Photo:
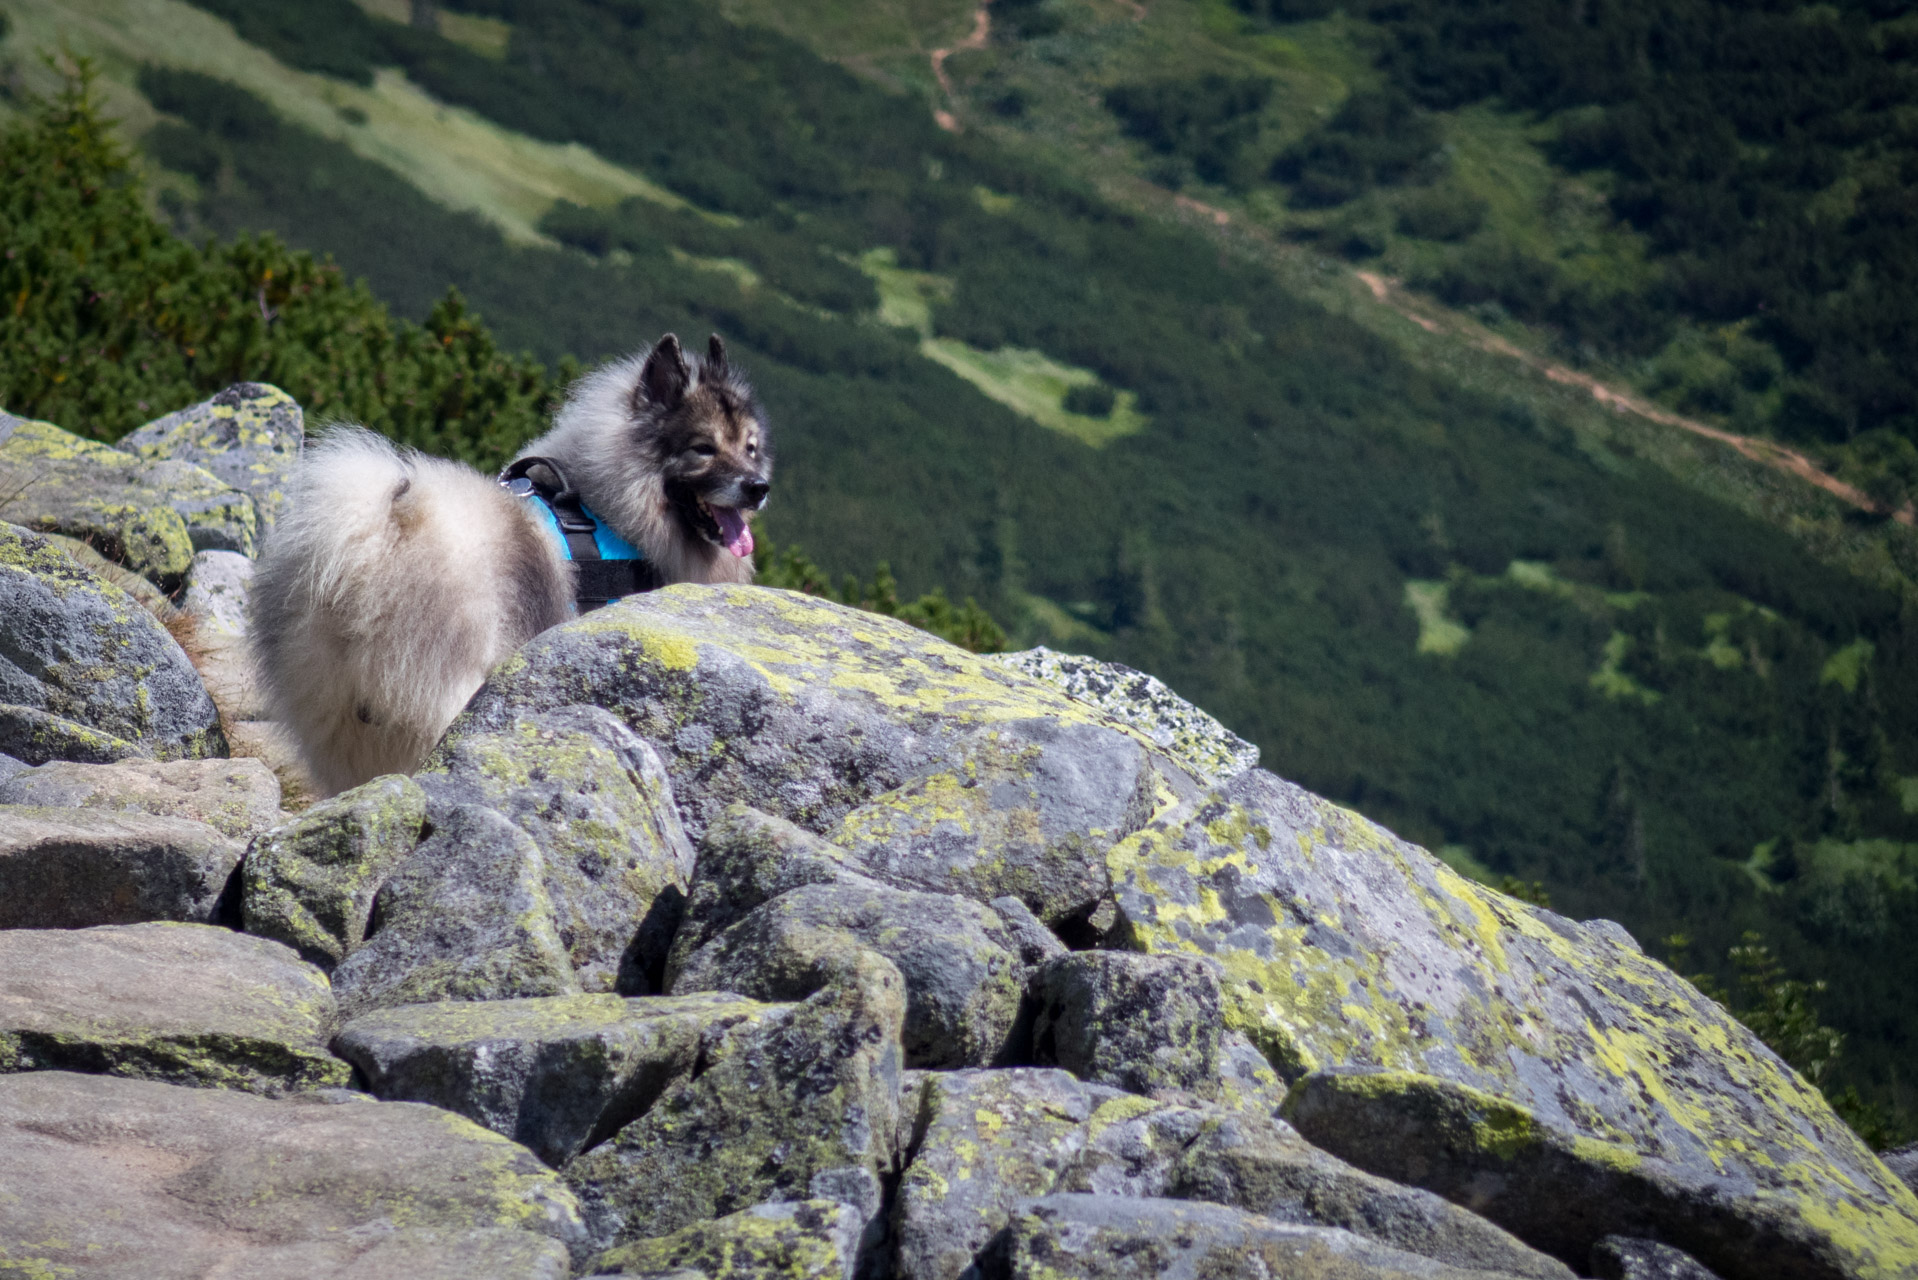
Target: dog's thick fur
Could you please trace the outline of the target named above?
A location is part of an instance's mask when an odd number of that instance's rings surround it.
[[[268,708],[293,737],[321,795],[334,794],[382,774],[413,771],[494,666],[533,636],[571,616],[572,566],[522,501],[470,467],[397,448],[364,428],[333,428],[309,450],[302,464],[293,507],[269,540],[251,586],[252,640]],[[521,452],[554,460],[591,510],[645,554],[666,582],[746,582],[752,577],[750,515],[762,505],[770,482],[771,454],[765,419],[749,386],[731,370],[716,336],[705,359],[687,357],[669,334],[649,352],[601,368],[578,382],[549,432]]]

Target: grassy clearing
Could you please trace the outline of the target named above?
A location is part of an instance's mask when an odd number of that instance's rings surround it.
[[[505,58],[511,35],[511,25],[502,20],[441,9],[437,12],[437,31],[445,38],[485,57],[498,61]],[[374,15],[396,23],[408,23],[411,16],[410,0],[355,0],[359,7]]]
[[[290,69],[265,52],[240,40],[226,23],[177,0],[9,0],[13,29],[7,47],[20,58],[29,89],[50,91],[58,78],[31,57],[36,51],[60,49],[96,60],[103,72],[109,109],[136,138],[157,122],[157,115],[132,86],[140,65],[149,61],[216,76],[261,96],[286,118],[395,171],[440,205],[481,216],[516,243],[548,243],[536,229],[540,217],[558,200],[605,207],[635,196],[681,206],[686,202],[638,174],[605,161],[582,146],[547,144],[501,128],[474,114],[438,103],[396,72],[381,72],[370,88]]]
[[[920,345],[920,352],[976,386],[983,394],[1042,426],[1069,436],[1095,448],[1145,429],[1149,420],[1137,410],[1135,393],[1120,390],[1111,413],[1102,419],[1068,412],[1061,405],[1069,388],[1096,384],[1099,380],[1093,372],[1060,364],[1041,352],[1007,347],[988,353],[949,338],[925,338]]]
[[[1470,637],[1470,629],[1447,614],[1449,586],[1443,581],[1408,580],[1405,586],[1405,601],[1418,620],[1419,632],[1416,648],[1419,653],[1450,656],[1459,652]]]

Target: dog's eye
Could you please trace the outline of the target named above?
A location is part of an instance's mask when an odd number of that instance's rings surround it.
[[[748,442],[746,449],[748,456],[756,456],[758,451],[756,443]]]
[[[713,444],[701,443],[692,446],[688,452],[702,458],[711,458],[717,453]]]

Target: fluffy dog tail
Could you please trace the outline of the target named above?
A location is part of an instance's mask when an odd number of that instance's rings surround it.
[[[251,633],[268,708],[293,736],[321,794],[334,794],[382,774],[413,771],[494,666],[532,636],[567,617],[571,589],[564,560],[511,495],[471,468],[396,448],[364,428],[335,428],[310,448],[302,465],[292,509],[276,527],[255,573],[251,591]]]

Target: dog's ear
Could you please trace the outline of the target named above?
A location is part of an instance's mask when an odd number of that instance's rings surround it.
[[[727,371],[727,352],[724,344],[718,334],[714,333],[709,336],[707,364],[716,377],[724,376]]]
[[[648,408],[670,410],[680,402],[690,381],[691,375],[676,335],[669,333],[661,338],[646,359],[634,395],[635,409]]]

